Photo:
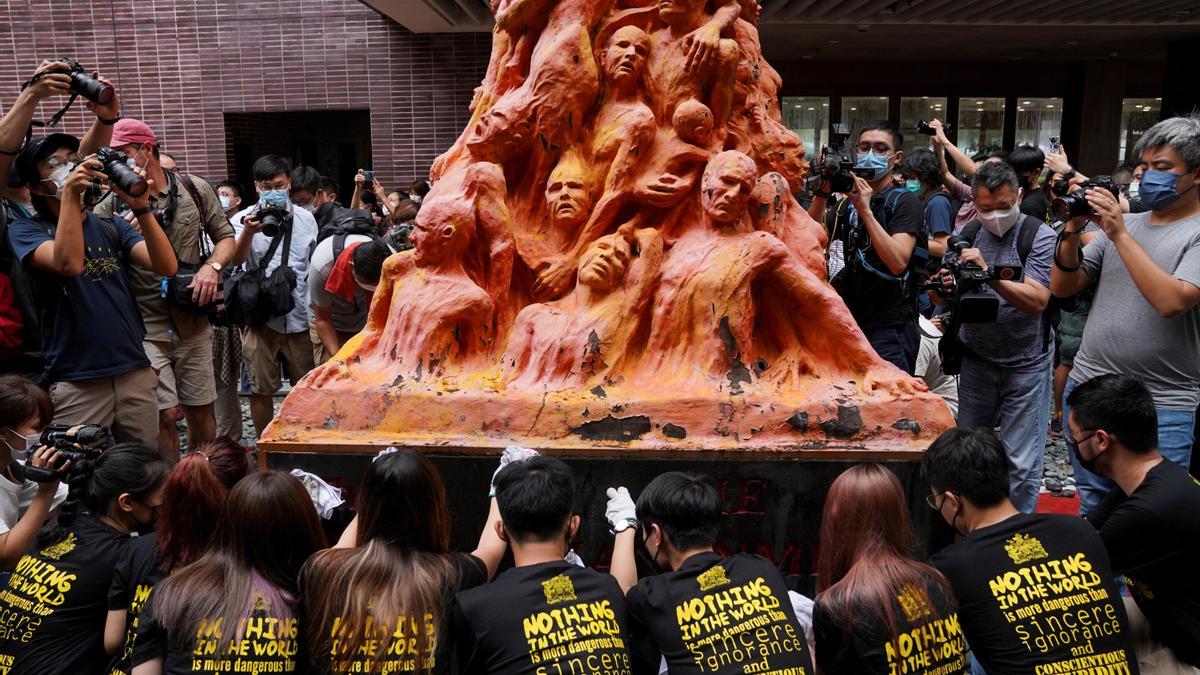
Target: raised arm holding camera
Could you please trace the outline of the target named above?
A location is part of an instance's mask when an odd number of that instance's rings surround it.
[[[1071,218],[1058,244],[1051,287],[1057,297],[1070,297],[1098,279],[1090,317],[1064,393],[1067,399],[1079,384],[1104,374],[1127,374],[1145,381],[1151,392],[1158,418],[1158,443],[1162,456],[1188,468],[1194,437],[1195,411],[1200,401],[1200,284],[1200,199],[1196,193],[1200,178],[1200,117],[1176,117],[1158,123],[1144,133],[1134,151],[1141,171],[1138,195],[1150,212],[1125,215],[1108,177],[1094,176],[1081,194],[1088,207],[1074,200]],[[1114,484],[1079,465],[1073,453],[1082,514],[1094,510]],[[1102,232],[1083,248],[1077,240],[1088,219],[1099,224]],[[1070,405],[1065,405],[1063,418],[1068,418]]]

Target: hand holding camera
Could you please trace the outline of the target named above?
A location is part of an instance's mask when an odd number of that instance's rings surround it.
[[[77,196],[81,196],[98,182],[107,180],[107,175],[102,171],[103,165],[93,154],[78,163],[70,173],[63,187],[63,192]]]
[[[53,495],[56,491],[61,477],[69,471],[71,464],[70,458],[63,461],[63,455],[53,447],[43,445],[30,451],[27,461],[25,475],[29,477],[29,469],[33,468],[53,475],[53,477],[43,481],[39,481],[38,492]]]
[[[853,190],[849,193],[849,197],[853,205],[861,217],[870,210],[870,201],[874,193],[872,188],[868,182],[862,177],[858,175],[852,175],[853,181]]]
[[[1093,216],[1090,218],[1098,223],[1110,240],[1115,243],[1126,232],[1123,214],[1118,196],[1107,189],[1093,188],[1085,184],[1085,193],[1086,199],[1092,210]]]
[[[73,463],[85,460],[94,460],[114,442],[109,429],[98,425],[50,425],[43,430],[40,440],[41,447],[29,449],[24,472],[27,479],[40,483],[56,483],[62,479]]]
[[[43,60],[31,78],[25,90],[34,100],[39,101],[54,95],[67,95],[71,93],[71,86],[70,67],[65,63],[58,61]]]
[[[152,194],[153,181],[146,178],[144,169],[128,167],[125,154],[105,146],[98,149],[95,158],[100,162],[104,176],[117,196],[134,210],[148,208],[150,195]]]

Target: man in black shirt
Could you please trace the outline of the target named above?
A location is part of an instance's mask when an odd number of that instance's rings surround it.
[[[1046,157],[1042,150],[1032,145],[1018,145],[1009,155],[1008,161],[1017,174],[1019,187],[1022,191],[1020,210],[1024,214],[1032,216],[1044,222],[1049,222],[1049,212],[1050,202],[1046,190],[1038,184],[1046,162]]]
[[[1157,416],[1152,395],[1141,381],[1130,376],[1111,374],[1089,380],[1071,392],[1068,425],[1079,463],[1089,470],[1113,480],[1116,484],[1098,508],[1088,513],[1088,520],[1097,528],[1111,558],[1115,572],[1125,576],[1133,599],[1152,629],[1154,644],[1145,644],[1138,636],[1138,657],[1143,661],[1181,661],[1200,668],[1200,580],[1194,571],[1200,552],[1200,486],[1184,467],[1163,458],[1158,449]],[[1131,622],[1137,632],[1140,616],[1130,607]]]
[[[916,317],[919,277],[929,255],[922,202],[917,195],[892,184],[892,177],[903,158],[903,134],[888,122],[882,121],[861,129],[858,139],[856,167],[871,174],[868,178],[854,175],[855,189],[826,214],[825,207],[831,186],[828,180],[822,183],[810,208],[810,214],[825,214],[826,225],[830,232],[830,254],[833,276],[831,283],[843,298],[859,326],[880,356],[910,374],[914,371],[920,340]]]
[[[946,576],[958,597],[961,627],[977,661],[989,675],[1092,672],[1139,673],[1126,612],[1115,586],[1107,552],[1094,530],[1076,516],[1021,514],[1009,499],[1008,462],[1002,445],[990,429],[958,427],[945,432],[930,447],[922,459],[921,473],[933,492],[926,500],[964,539],[936,554],[930,562]]]
[[[606,673],[612,675],[629,675],[634,672],[628,646],[629,633],[624,597],[611,576],[563,561],[569,542],[579,528],[580,518],[574,514],[575,483],[570,469],[559,459],[539,456],[505,466],[494,479],[495,496],[500,513],[499,533],[512,547],[515,567],[500,574],[491,584],[458,593],[453,618],[460,672],[473,674],[532,675],[579,673]]]
[[[655,478],[639,496],[635,516],[642,527],[646,546],[654,564],[668,571],[642,580],[628,592],[626,598],[635,637],[646,634],[662,654],[671,674],[739,675],[750,672],[783,675],[812,675],[814,671],[805,632],[798,621],[783,579],[775,565],[761,556],[739,553],[725,559],[713,551],[722,511],[720,496],[710,479],[672,471]],[[634,565],[632,547],[618,543],[614,546],[613,575]]]

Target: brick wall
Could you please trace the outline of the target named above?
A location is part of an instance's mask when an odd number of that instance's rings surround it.
[[[490,44],[489,34],[413,34],[354,0],[6,0],[0,4],[0,31],[12,35],[0,45],[0,107],[7,110],[20,84],[44,57],[69,56],[115,80],[127,115],[141,118],[155,128],[164,147],[183,158],[187,170],[217,179],[232,173],[226,142],[224,113],[335,110],[369,110],[373,165],[385,185],[392,186],[426,175],[433,159],[453,142],[468,120],[467,105],[486,68]],[[91,117],[81,107],[65,120],[66,131],[80,134]],[[47,118],[63,101],[49,100],[38,113]]]

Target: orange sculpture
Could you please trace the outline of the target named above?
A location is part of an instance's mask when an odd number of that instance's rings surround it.
[[[413,229],[414,249],[388,259],[364,331],[294,388],[262,443],[279,449],[313,445],[354,450],[394,444],[484,452],[513,443],[550,450],[610,452],[613,447],[651,454],[696,450],[827,452],[846,447],[905,450],[953,424],[945,405],[920,384],[877,356],[824,276],[827,235],[791,194],[807,172],[803,144],[782,123],[777,103],[780,77],[761,57],[755,0],[497,0],[492,60],[472,103],[472,120],[458,141],[433,165],[433,185]]]

